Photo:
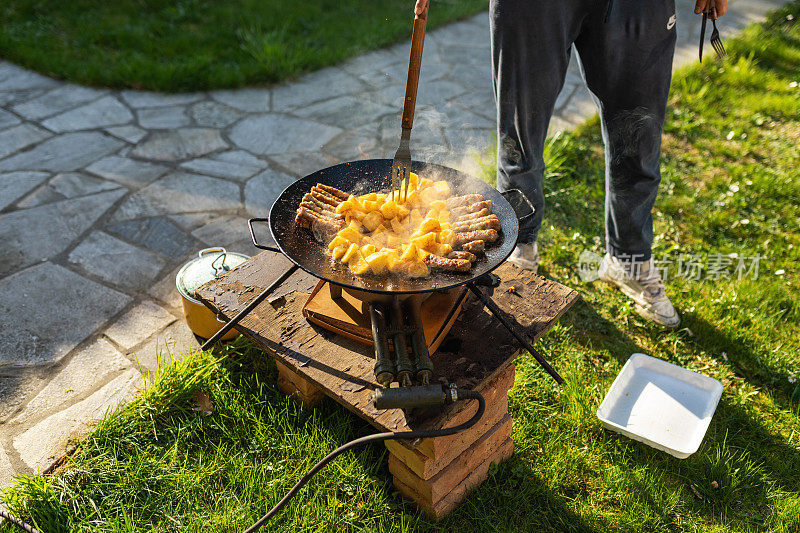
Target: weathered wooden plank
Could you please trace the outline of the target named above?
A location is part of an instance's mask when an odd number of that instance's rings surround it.
[[[319,387],[328,395],[378,428],[384,430],[426,429],[440,427],[457,411],[464,408],[463,401],[444,410],[414,410],[408,413],[398,409],[379,411],[371,406],[370,395],[378,386],[373,377],[374,354],[369,347],[333,334],[310,324],[301,316],[301,309],[318,279],[299,270],[239,324],[240,331],[297,373]],[[519,349],[513,337],[470,295],[464,303],[463,309],[447,338],[434,356],[435,381],[480,390],[512,362]],[[505,263],[495,271],[503,282],[495,289],[485,288],[511,321],[521,325],[534,342],[579,298],[575,291],[553,281],[531,274]],[[225,275],[202,286],[197,292],[198,298],[215,312],[229,319],[245,306],[290,266],[290,261],[278,254],[264,251]]]

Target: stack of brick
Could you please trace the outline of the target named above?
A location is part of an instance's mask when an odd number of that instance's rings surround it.
[[[388,464],[395,486],[403,496],[416,502],[421,509],[437,520],[443,518],[459,505],[469,493],[487,479],[491,463],[498,464],[510,457],[513,451],[512,430],[512,419],[508,412],[508,392],[514,383],[515,365],[509,364],[498,375],[479,390],[484,397],[486,404],[485,413],[477,424],[465,431],[449,436],[412,442],[396,440],[384,442],[390,453]],[[276,359],[278,374],[277,384],[280,390],[298,400],[308,407],[316,406],[325,396],[322,390]],[[474,415],[477,409],[477,402],[471,400],[467,407],[456,413],[442,427],[451,427],[466,422]]]
[[[388,465],[393,477],[394,484],[401,494],[417,503],[419,507],[437,520],[443,518],[459,505],[469,493],[487,479],[491,463],[498,464],[510,457],[513,451],[512,430],[512,419],[508,412],[508,391],[514,384],[515,368],[512,363],[480,390],[486,400],[486,411],[480,421],[470,429],[452,436],[421,440],[413,443],[406,441],[385,441],[390,454]],[[451,427],[465,422],[475,414],[478,402],[471,401],[468,407],[455,414],[443,427]]]
[[[299,401],[306,407],[313,407],[319,404],[326,397],[321,389],[288,367],[277,359],[275,360],[278,373],[277,380],[277,386],[279,390],[288,396],[292,397]]]

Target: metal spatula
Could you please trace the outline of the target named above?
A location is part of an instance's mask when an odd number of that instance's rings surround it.
[[[399,147],[394,157],[392,168],[392,197],[394,197],[394,191],[398,191],[399,198],[405,202],[408,192],[411,158],[409,144],[415,109],[417,91],[428,10],[427,5],[422,12],[415,15],[412,34],[410,58],[401,123],[401,135]],[[400,190],[404,182],[404,191]]]

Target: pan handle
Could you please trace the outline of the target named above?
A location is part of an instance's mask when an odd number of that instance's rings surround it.
[[[252,242],[255,247],[261,249],[281,253],[280,249],[276,247],[267,245],[259,244],[255,235],[253,224],[255,222],[267,222],[268,224],[269,218],[252,218],[248,220],[248,225]]]
[[[520,189],[510,189],[500,193],[510,204],[519,222],[521,222],[533,216],[535,212],[535,208],[527,197]]]

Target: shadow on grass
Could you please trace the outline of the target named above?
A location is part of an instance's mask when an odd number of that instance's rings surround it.
[[[490,477],[457,508],[454,512],[438,525],[427,522],[420,530],[437,531],[537,531],[597,533],[611,530],[605,524],[595,525],[589,524],[568,506],[567,497],[551,490],[545,480],[535,474],[516,452],[505,462],[490,470]]]
[[[712,355],[719,361],[728,363],[734,368],[736,375],[756,387],[776,392],[774,399],[782,408],[789,408],[788,399],[793,391],[788,372],[776,370],[745,343],[740,339],[734,338],[722,331],[706,320],[697,316],[692,316],[685,320],[695,334],[691,339],[692,343],[705,352]],[[722,353],[726,354],[727,359],[722,358]]]

